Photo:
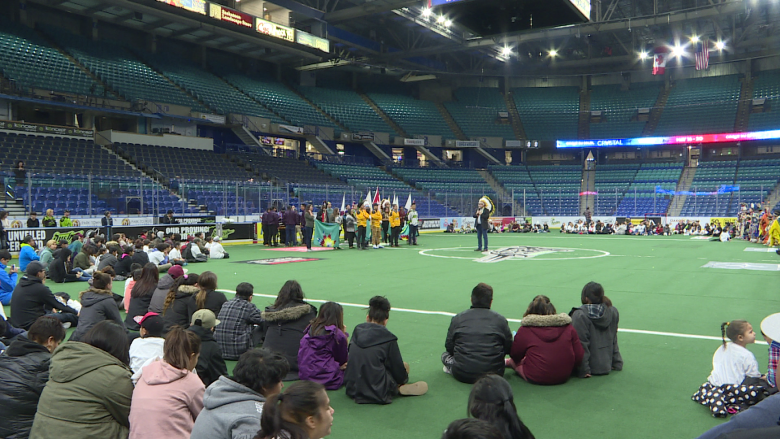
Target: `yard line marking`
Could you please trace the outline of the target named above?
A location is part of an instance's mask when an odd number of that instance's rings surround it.
[[[654,331],[622,328],[618,328],[619,332],[653,335],[680,338],[710,340],[722,342],[720,337],[691,334]],[[428,315],[438,315],[452,317],[456,315],[456,313],[441,311],[431,311],[391,307],[392,311],[404,312]],[[343,306],[368,309],[368,305],[343,302],[337,302]],[[254,294],[253,297],[262,297],[276,299],[277,295],[258,294]],[[320,303],[330,302],[326,300],[311,299],[307,298],[306,301]],[[236,294],[234,290],[218,289],[216,290],[225,293]],[[507,319],[507,321],[517,323],[522,321],[519,319]],[[768,345],[765,341],[760,341],[756,340],[756,344]]]
[[[647,239],[643,239],[639,236],[615,235],[601,236],[579,235],[574,236],[588,236],[588,239],[595,239],[608,240],[612,239],[625,240],[634,240],[638,242],[658,242],[657,240]],[[526,234],[511,234],[514,235],[519,235],[528,238],[539,238],[568,239],[572,238],[565,235],[563,236],[556,236],[549,234],[534,234],[528,233]],[[457,237],[464,236],[464,234],[442,234],[435,235],[429,235],[426,237],[433,237],[437,236],[442,237]],[[660,241],[671,241],[690,242],[692,238],[684,239],[679,239],[672,238],[668,239],[663,239]],[[490,234],[491,239],[500,237],[506,234]]]

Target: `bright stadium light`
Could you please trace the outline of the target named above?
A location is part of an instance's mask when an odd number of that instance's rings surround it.
[[[722,51],[725,47],[725,43],[724,43],[721,41],[717,41],[715,44],[716,49],[720,51]]]
[[[450,27],[452,25],[452,21],[448,19],[444,22],[444,26],[446,27]]]
[[[510,47],[506,46],[501,49],[501,55],[505,57],[507,57],[511,55],[512,54],[512,50]]]
[[[441,15],[437,18],[437,22],[441,24],[445,22],[446,19],[445,18],[443,15]]]
[[[423,8],[422,11],[422,16],[426,18],[428,18],[431,14],[431,9],[427,8]]]
[[[645,60],[647,59],[649,55],[647,51],[644,51],[640,52],[639,56],[641,60]]]
[[[673,47],[671,53],[672,56],[678,58],[682,56],[683,52],[683,48],[678,44]]]
[[[556,57],[558,53],[557,50],[553,49],[549,51],[549,56],[553,58],[555,58]]]
[[[691,42],[694,43],[698,43],[700,40],[699,36],[693,35],[690,39]]]

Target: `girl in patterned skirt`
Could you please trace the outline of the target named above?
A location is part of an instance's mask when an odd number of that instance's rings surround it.
[[[765,380],[765,376],[761,375],[756,358],[745,346],[755,342],[756,336],[751,325],[746,320],[736,320],[721,324],[723,345],[718,348],[713,356],[713,369],[708,379],[692,397],[693,400],[708,407],[714,417],[725,417],[729,414],[733,414],[760,401],[764,396],[764,388],[761,382]],[[726,336],[732,341],[727,343]]]

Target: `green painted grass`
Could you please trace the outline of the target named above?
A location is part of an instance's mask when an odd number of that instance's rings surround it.
[[[476,235],[427,234],[420,237],[420,247],[363,251],[349,250],[302,253],[271,251],[260,245],[230,246],[231,259],[186,266],[192,272],[215,271],[222,289],[232,290],[243,280],[254,284],[256,294],[275,295],[287,279],[298,279],[308,298],[362,304],[374,295],[387,295],[393,307],[457,313],[469,307],[471,288],[479,282],[491,283],[495,291],[493,309],[511,319],[520,319],[529,302],[538,294],[548,295],[561,313],[579,305],[581,286],[592,280],[602,283],[621,315],[621,328],[716,336],[721,322],[739,318],[749,320],[756,329],[764,316],[780,310],[776,287],[778,272],[706,269],[700,267],[710,261],[780,263],[780,259],[772,253],[744,252],[745,242],[717,243],[680,237],[643,237],[532,235],[490,235],[490,248],[519,245],[565,248],[571,252],[549,254],[527,260],[510,260],[487,264],[474,262]],[[549,387],[530,385],[508,372],[519,414],[537,438],[619,438],[694,437],[722,421],[711,418],[707,409],[691,401],[690,397],[707,378],[718,341],[621,332],[619,341],[626,368],[609,376],[570,380],[567,384]],[[422,397],[399,398],[389,406],[359,406],[347,398],[343,390],[330,392],[335,418],[331,438],[437,438],[450,421],[465,416],[469,385],[461,384],[442,372],[440,360],[450,316],[393,311],[387,327],[397,335],[404,360],[411,364],[411,379],[428,381],[430,392]],[[283,256],[317,257],[319,261],[267,266],[234,263],[240,261]],[[345,306],[345,322],[349,330],[365,320],[365,309]],[[766,345],[751,345],[763,372],[767,363]],[[49,285],[55,291],[65,291],[77,296],[84,284]],[[270,304],[273,299],[255,296],[254,302],[261,308]],[[123,282],[113,289],[121,294]],[[513,331],[519,325],[510,321]]]

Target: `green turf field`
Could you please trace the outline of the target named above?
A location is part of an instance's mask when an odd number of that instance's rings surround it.
[[[520,319],[529,302],[537,294],[548,295],[561,313],[580,305],[581,286],[592,280],[600,282],[621,314],[620,348],[625,362],[624,370],[608,376],[571,380],[565,385],[546,387],[531,385],[508,372],[520,416],[538,438],[692,438],[722,421],[711,417],[707,409],[689,400],[711,371],[711,357],[720,342],[686,335],[719,336],[721,321],[747,318],[757,330],[762,317],[780,310],[777,289],[778,272],[701,268],[710,261],[779,264],[780,260],[774,253],[744,251],[746,247],[765,248],[744,242],[716,243],[684,237],[639,237],[521,234],[490,235],[491,250],[509,246],[541,246],[549,251],[533,258],[477,263],[476,235],[425,234],[419,238],[420,246],[361,251],[349,250],[302,253],[272,251],[257,245],[227,247],[232,259],[186,266],[191,272],[216,271],[221,289],[233,290],[240,281],[253,282],[256,295],[275,295],[287,279],[298,279],[309,299],[338,301],[345,305],[345,322],[349,330],[366,319],[364,305],[372,295],[386,295],[394,308],[387,327],[397,335],[404,360],[411,364],[411,380],[426,380],[431,388],[426,396],[398,399],[389,406],[360,406],[347,399],[343,390],[330,392],[335,418],[331,438],[438,438],[448,422],[465,416],[469,387],[443,373],[440,359],[451,314],[469,308],[471,288],[478,282],[490,283],[495,291],[493,309],[510,319]],[[320,258],[316,261],[274,265],[249,265],[235,262],[289,256]],[[748,347],[756,355],[762,372],[767,372],[767,346],[757,344]],[[55,291],[79,292],[84,284],[49,285]],[[272,303],[269,297],[255,297],[254,302],[261,307]],[[509,321],[513,331],[520,324]],[[121,293],[123,282],[113,289]],[[662,332],[651,334],[631,330]]]

